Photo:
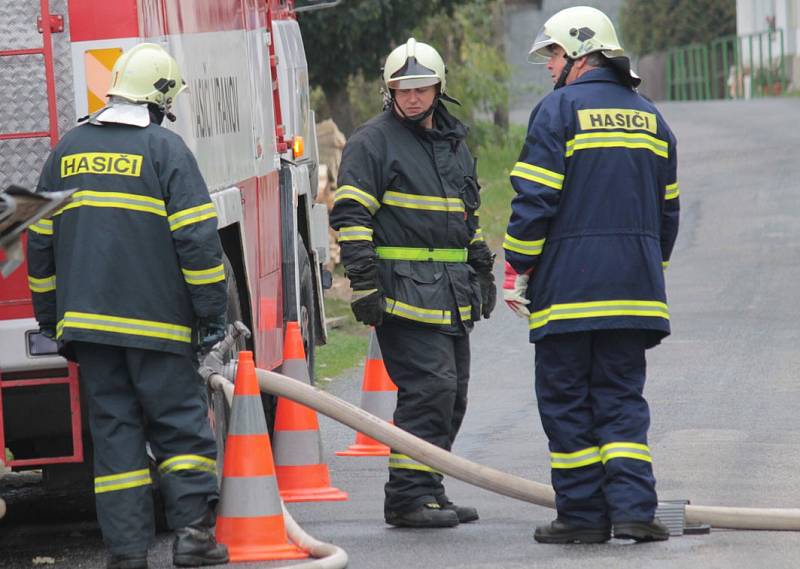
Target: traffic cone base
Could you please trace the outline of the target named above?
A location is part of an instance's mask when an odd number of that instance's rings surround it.
[[[286,502],[325,501],[343,501],[348,499],[348,493],[331,486],[329,471],[325,464],[318,465],[288,466],[276,466],[276,474],[278,481],[280,497]]]
[[[338,456],[389,456],[390,452],[390,448],[386,445],[358,432],[356,438],[357,442],[351,445],[345,451],[338,451],[334,454]]]
[[[242,518],[220,518],[217,522],[217,534],[221,533],[227,535],[225,542],[228,548],[231,562],[237,562],[267,560],[286,560],[306,558],[310,555],[292,543],[288,543],[288,537],[284,537],[285,544],[271,544],[255,545],[264,541],[264,536],[286,534],[282,515],[263,517],[253,520],[247,520],[243,523]]]

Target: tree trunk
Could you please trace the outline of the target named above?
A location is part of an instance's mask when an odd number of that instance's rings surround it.
[[[496,0],[492,7],[492,23],[494,32],[492,42],[499,54],[505,59],[505,38],[506,34],[505,17],[506,13],[505,8],[505,4],[503,0]],[[494,124],[506,132],[509,127],[509,103],[507,99],[506,101],[495,108],[493,114]]]
[[[330,110],[331,116],[339,129],[344,133],[346,137],[350,136],[355,128],[352,110],[349,99],[347,87],[346,84],[340,87],[336,86],[325,86],[324,89],[327,103]]]

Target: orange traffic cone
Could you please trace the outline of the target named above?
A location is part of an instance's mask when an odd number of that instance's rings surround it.
[[[242,351],[239,357],[232,411],[225,451],[220,505],[217,520],[216,536],[218,541],[228,546],[231,561],[247,561],[297,559],[308,557],[308,553],[289,542],[284,523],[281,503],[277,490],[271,446],[256,376],[252,352]]]
[[[274,443],[276,472],[280,496],[287,502],[320,501],[338,501],[347,499],[347,493],[331,486],[329,471],[322,459],[322,447],[317,416],[315,411],[285,398],[280,398],[278,402],[273,437]],[[281,368],[281,373],[310,385],[310,380],[299,325],[295,322],[288,322],[284,343],[284,362]]]
[[[397,388],[389,376],[384,363],[374,327],[371,332],[367,359],[365,365],[362,389],[361,408],[366,411],[392,424],[397,400]],[[343,451],[335,452],[340,456],[389,456],[390,450],[388,446],[357,431],[354,444]]]

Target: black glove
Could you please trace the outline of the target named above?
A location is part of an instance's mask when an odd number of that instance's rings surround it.
[[[378,326],[382,324],[386,304],[382,294],[376,288],[369,291],[354,291],[351,303],[351,308],[356,318],[356,320],[370,326]]]
[[[224,339],[226,332],[226,315],[218,315],[203,317],[199,318],[197,327],[198,341],[198,347],[204,351],[209,349],[220,341]]]
[[[490,272],[477,275],[478,280],[481,292],[481,301],[482,307],[481,312],[483,319],[488,319],[495,307],[497,298],[497,289],[495,283],[494,275]]]
[[[39,327],[39,331],[41,335],[55,342],[57,333],[55,324],[45,323],[41,323]]]

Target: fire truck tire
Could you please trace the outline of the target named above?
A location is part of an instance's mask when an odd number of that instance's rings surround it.
[[[315,358],[316,332],[316,321],[317,317],[313,274],[309,257],[302,237],[298,236],[298,257],[300,309],[298,317],[305,352],[309,370],[309,376],[312,386],[315,382],[314,366]]]

